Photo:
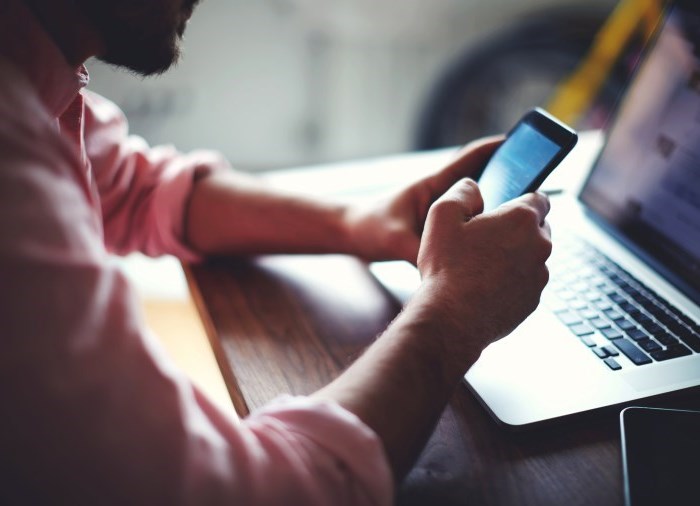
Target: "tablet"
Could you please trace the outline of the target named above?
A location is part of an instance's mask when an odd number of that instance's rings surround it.
[[[700,411],[688,411],[652,408],[631,407],[623,410],[620,416],[621,423],[622,454],[625,491],[625,502],[626,506],[669,505],[679,506],[700,504],[700,417]]]

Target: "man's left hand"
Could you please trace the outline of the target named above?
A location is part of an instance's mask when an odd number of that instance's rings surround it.
[[[355,254],[368,261],[393,260],[404,260],[416,264],[421,235],[428,211],[432,203],[443,194],[457,181],[466,177],[476,178],[495,150],[503,142],[503,136],[482,139],[472,142],[461,149],[453,161],[439,171],[413,183],[388,199],[370,207],[352,207],[346,212],[351,242]]]

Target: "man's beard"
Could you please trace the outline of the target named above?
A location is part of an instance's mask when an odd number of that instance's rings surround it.
[[[148,11],[149,7],[135,7],[133,13],[115,12],[118,8],[111,10],[104,3],[91,0],[79,1],[84,12],[99,32],[103,42],[104,51],[96,57],[107,63],[123,67],[143,76],[148,76],[165,72],[179,60],[180,54],[179,44],[185,28],[185,20],[169,23],[168,16],[173,12]],[[118,5],[120,2],[114,2],[110,5]]]
[[[172,36],[166,39],[155,40],[143,36],[140,41],[136,36],[131,36],[127,41],[120,37],[119,43],[108,46],[104,54],[98,56],[99,59],[107,63],[124,67],[138,74],[145,76],[164,73],[178,61],[180,56],[180,49],[176,37]]]

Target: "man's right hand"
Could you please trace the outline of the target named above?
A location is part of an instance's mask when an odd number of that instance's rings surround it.
[[[423,278],[422,285],[404,310],[381,337],[349,368],[328,386],[315,394],[317,398],[333,400],[359,417],[380,437],[397,482],[403,477],[419,454],[456,386],[487,344],[507,334],[535,309],[548,278],[545,262],[551,251],[548,227],[544,221],[549,209],[547,197],[537,194],[530,194],[503,205],[494,211],[482,214],[483,203],[476,183],[464,178],[454,185],[430,206],[423,230],[417,262]]]
[[[438,338],[450,342],[435,343],[442,346],[449,362],[463,374],[478,357],[485,346],[509,333],[537,307],[541,293],[548,280],[548,271],[545,263],[551,252],[550,231],[545,219],[550,207],[547,197],[541,194],[528,194],[505,204],[490,213],[482,214],[483,202],[477,184],[469,179],[462,179],[432,205],[427,218],[418,258],[418,264],[423,280],[422,287],[414,298],[436,319],[443,331]]]

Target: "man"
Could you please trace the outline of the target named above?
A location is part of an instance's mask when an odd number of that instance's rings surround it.
[[[166,148],[150,148],[139,139],[127,136],[125,120],[115,105],[83,89],[88,79],[82,62],[93,55],[145,75],[166,71],[177,59],[180,39],[197,0],[0,0],[0,373],[2,477],[0,504],[390,504],[394,486],[411,466],[453,390],[485,345],[507,334],[535,308],[548,276],[544,263],[550,252],[546,197],[531,194],[484,215],[478,186],[467,177],[479,171],[499,142],[488,139],[468,146],[451,165],[403,190],[382,205],[366,209],[332,205],[274,192],[231,170],[221,158],[211,153],[181,154]],[[108,252],[126,253],[135,249],[151,255],[170,253],[192,261],[210,253],[344,252],[370,260],[399,258],[418,263],[424,282],[411,301],[381,337],[336,381],[309,397],[281,399],[237,425],[212,405],[170,362],[148,334],[125,279],[108,261]]]

